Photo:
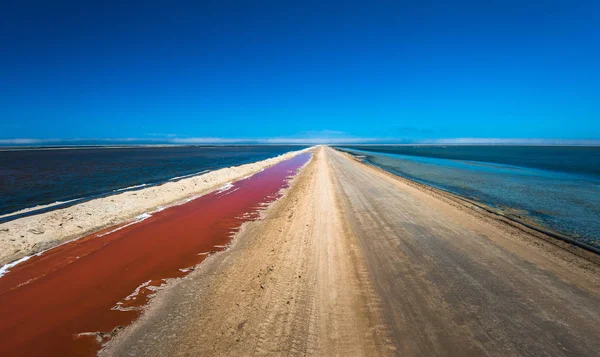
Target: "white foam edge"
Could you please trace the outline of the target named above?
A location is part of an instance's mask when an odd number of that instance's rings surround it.
[[[234,187],[233,183],[231,182],[232,181],[228,182],[215,191],[217,193],[221,193],[226,191]]]
[[[0,218],[9,218],[16,215],[29,213],[30,212],[34,212],[40,210],[47,209],[51,208],[55,206],[58,206],[69,203],[86,199],[85,197],[80,197],[82,198],[77,198],[69,200],[63,201],[58,201],[51,203],[43,205],[37,205],[32,207],[21,209],[20,210],[9,213],[8,214],[0,215]]]
[[[109,234],[134,224],[136,224],[152,216],[152,213],[156,213],[168,208],[181,205],[189,202],[203,196],[204,195],[197,195],[184,200],[181,202],[166,206],[160,206],[149,213],[145,213],[138,215],[134,221],[119,227],[109,232],[97,236],[100,237]],[[82,236],[64,242],[60,244],[44,250],[30,256],[25,256],[19,259],[4,265],[0,268],[0,278],[10,271],[10,269],[19,264],[26,261],[34,256],[39,256],[48,251],[70,243],[84,237]],[[214,192],[220,193],[228,190],[234,187],[233,183],[230,181]],[[82,199],[80,198],[67,201],[58,201],[51,205],[57,205]],[[241,179],[248,178],[266,169],[263,168]],[[296,152],[297,155],[306,151],[311,148],[307,148]],[[312,154],[311,157],[302,167],[312,160]],[[35,206],[44,208],[50,206],[49,204],[45,206]],[[11,214],[0,217],[10,216]],[[283,154],[279,156],[286,155]]]
[[[192,177],[206,173],[212,170],[205,170],[203,171],[202,171],[186,175],[178,176],[169,179],[169,181],[175,181],[186,178]]]
[[[19,264],[31,258],[31,256],[25,256],[23,257],[10,263],[3,265],[5,266],[0,267],[0,277],[4,276],[4,275],[10,271],[8,270]]]
[[[128,301],[136,298],[140,291],[142,289],[148,286],[151,282],[151,280],[148,280],[140,285],[129,295],[123,300]]]
[[[135,220],[131,222],[124,225],[118,227],[110,231],[100,234],[97,235],[97,237],[100,237],[108,235],[125,228],[143,221],[153,216],[152,215],[151,213],[144,213],[142,214],[137,216]]]
[[[113,190],[113,192],[118,192],[140,188],[145,187],[150,185],[145,183],[143,184],[135,185],[123,188]]]

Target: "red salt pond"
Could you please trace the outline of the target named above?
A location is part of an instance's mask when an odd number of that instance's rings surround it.
[[[190,268],[202,261],[208,253],[222,250],[243,222],[258,218],[263,207],[280,196],[280,190],[287,186],[290,176],[310,159],[310,153],[303,153],[254,175],[182,205],[165,209],[138,223],[109,229],[60,246],[28,260],[14,267],[0,279],[0,356],[94,356],[100,347],[98,340],[105,341],[116,327],[126,325],[138,317],[153,287],[164,283],[164,279],[184,276]]]

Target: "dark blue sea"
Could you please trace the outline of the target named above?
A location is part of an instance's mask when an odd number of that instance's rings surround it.
[[[207,171],[259,161],[302,148],[298,146],[223,146],[191,147],[141,147],[119,148],[74,148],[34,149],[8,149],[0,152],[0,215],[8,214],[22,209],[59,202],[69,202],[62,205],[78,203],[84,200],[126,190],[158,184]]]
[[[348,146],[340,148],[360,157],[365,161],[397,175],[452,192],[502,210],[513,216],[530,220],[549,229],[596,247],[600,249],[600,147],[513,146]]]

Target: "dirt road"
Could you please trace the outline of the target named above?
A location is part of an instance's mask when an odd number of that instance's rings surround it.
[[[600,288],[598,266],[549,246],[537,243],[533,237],[505,229],[448,203],[398,179],[367,166],[329,148],[318,148],[313,160],[296,179],[284,198],[272,205],[265,213],[265,219],[245,225],[228,250],[208,258],[196,271],[159,292],[142,318],[117,336],[103,351],[104,355],[167,356],[248,356],[252,355],[369,356],[512,356],[595,356],[600,349]]]

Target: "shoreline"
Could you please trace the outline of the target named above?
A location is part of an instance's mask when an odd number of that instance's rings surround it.
[[[469,209],[475,215],[484,215],[489,219],[493,220],[502,224],[519,230],[529,235],[547,242],[587,260],[590,260],[597,264],[600,264],[600,249],[585,243],[576,240],[568,236],[552,230],[527,219],[520,219],[512,216],[501,209],[492,207],[482,202],[476,201],[447,190],[420,182],[406,177],[394,174],[374,164],[365,161],[360,158],[345,151],[333,148],[338,152],[362,164],[372,168],[382,173],[441,199],[445,201],[450,201],[456,205]]]
[[[159,186],[171,182],[176,182],[188,178],[193,178],[217,170],[205,170],[190,174],[180,176],[176,176],[163,181],[158,181],[154,183],[144,183],[116,189],[103,193],[82,197],[72,199],[64,201],[58,201],[51,203],[22,209],[9,213],[0,215],[0,224],[10,222],[17,219],[31,216],[55,210],[69,207],[97,199],[108,197],[122,193],[142,190],[142,189]]]
[[[18,266],[0,281],[3,316],[7,317],[0,326],[0,330],[7,339],[0,350],[9,354],[19,351],[25,355],[38,355],[41,350],[53,354],[69,356],[93,356],[112,335],[138,318],[154,294],[169,282],[185,276],[195,270],[208,257],[229,247],[235,234],[244,223],[260,219],[264,210],[282,197],[286,189],[312,158],[312,153],[305,152],[256,173],[224,185],[208,194],[181,205],[168,208],[147,217],[142,224],[124,225],[116,229],[109,228],[99,234],[94,234],[61,246]],[[8,310],[13,308],[30,311],[23,315],[8,314]],[[67,283],[74,284],[75,289],[59,289]],[[36,344],[21,345],[25,339],[36,340]],[[65,304],[58,314],[51,308]]]
[[[150,144],[128,145],[73,145],[51,146],[0,146],[0,152],[7,151],[24,151],[29,150],[33,151],[38,150],[66,150],[89,149],[116,149],[139,148],[168,148],[175,147],[173,148],[182,147],[214,147],[233,146],[237,147],[252,146],[295,146],[308,148],[313,147],[308,144],[297,144],[293,143],[287,144],[286,143],[278,144],[260,143],[256,144],[248,143],[249,144],[239,143],[215,144],[205,143],[207,144]]]
[[[168,181],[162,184],[129,191],[114,192],[114,194],[79,203],[65,208],[61,208],[0,223],[0,267],[5,265],[49,249],[65,242],[75,240],[110,227],[133,222],[139,216],[150,211],[160,210],[211,192],[228,183],[246,177],[311,149],[306,148],[301,150],[293,151],[268,159],[238,166],[229,167],[174,181]]]
[[[379,301],[367,276],[363,260],[338,211],[338,204],[330,185],[332,180],[323,157],[324,147],[316,147],[311,160],[298,171],[280,197],[262,212],[262,219],[245,222],[233,237],[228,248],[211,255],[191,273],[179,279],[173,279],[157,292],[136,321],[120,331],[103,346],[98,355],[103,357],[129,355],[159,356],[174,355],[183,349],[191,355],[214,356],[240,356],[259,353],[290,351],[309,356],[349,355],[358,356],[393,356],[394,347],[390,344],[379,308]],[[342,336],[333,338],[313,332],[313,329],[334,330]],[[331,296],[330,283],[337,293]]]
[[[491,220],[450,200],[415,186],[384,171],[327,148],[319,148],[311,161],[294,179],[283,197],[268,207],[263,220],[244,223],[228,248],[209,257],[189,275],[172,281],[156,293],[140,318],[117,333],[100,352],[101,356],[129,355],[162,356],[185,352],[190,355],[216,356],[278,353],[284,351],[310,356],[345,355],[361,356],[428,355],[444,354],[456,356],[503,355],[510,350],[516,355],[538,351],[552,356],[567,350],[580,355],[593,355],[597,343],[593,333],[596,311],[592,309],[600,293],[598,266],[555,246],[519,237],[530,234]],[[500,337],[492,344],[478,331],[492,331]],[[540,329],[546,329],[553,334],[540,335]],[[558,336],[563,337],[562,344],[553,343]]]

